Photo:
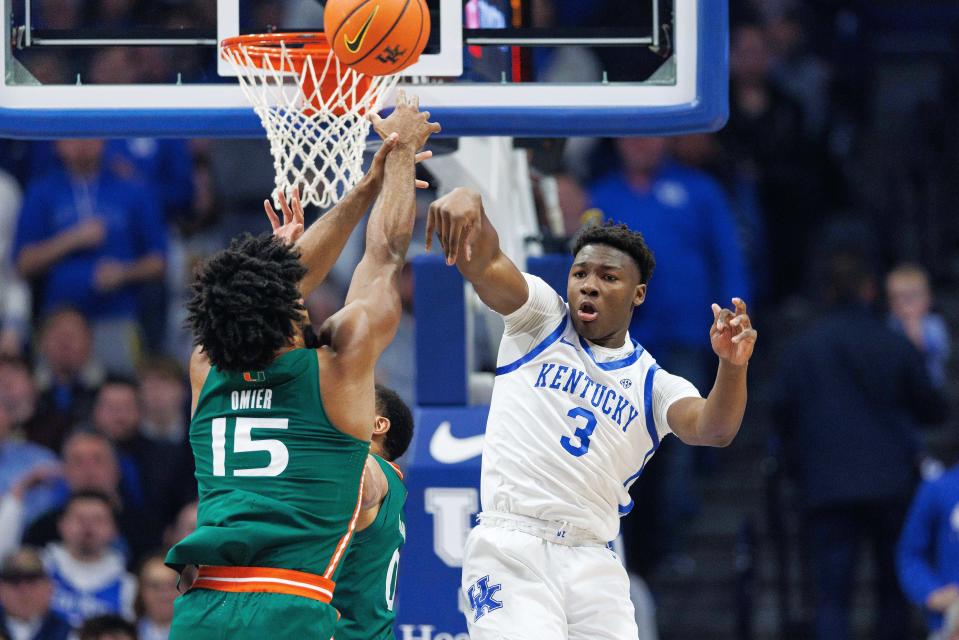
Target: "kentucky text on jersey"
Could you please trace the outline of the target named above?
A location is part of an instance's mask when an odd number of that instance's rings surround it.
[[[272,389],[265,388],[259,389],[251,389],[239,391],[232,391],[231,396],[231,405],[233,410],[256,409],[271,409],[273,393]]]
[[[628,400],[611,387],[594,381],[588,374],[574,367],[553,363],[542,363],[534,387],[558,390],[585,399],[592,389],[589,401],[592,406],[600,410],[618,424],[624,432],[637,417],[639,413]]]

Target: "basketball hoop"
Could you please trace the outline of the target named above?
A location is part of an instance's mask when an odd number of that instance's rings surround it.
[[[323,208],[331,206],[362,177],[363,154],[370,125],[366,115],[379,110],[384,98],[396,84],[398,76],[366,76],[344,65],[333,54],[322,32],[241,35],[221,41],[221,56],[236,68],[242,89],[261,121],[270,142],[276,175],[273,199],[276,204],[278,194],[298,189],[304,204],[312,203]]]

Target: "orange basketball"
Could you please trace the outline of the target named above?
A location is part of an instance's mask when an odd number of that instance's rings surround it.
[[[427,44],[430,28],[430,17],[425,0],[328,0],[325,7],[324,20],[325,32],[334,53],[340,61],[362,73],[370,75],[389,75],[400,71],[415,62]]]

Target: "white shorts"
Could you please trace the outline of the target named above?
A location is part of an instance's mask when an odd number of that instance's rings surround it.
[[[605,545],[595,540],[578,540],[550,523],[512,516],[481,514],[481,523],[472,530],[466,542],[462,578],[462,589],[467,604],[466,615],[471,640],[638,640],[638,631],[630,595],[628,576],[617,555]]]

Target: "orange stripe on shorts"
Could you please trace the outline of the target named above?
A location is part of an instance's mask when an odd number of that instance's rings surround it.
[[[197,579],[191,587],[229,592],[251,592],[278,593],[299,596],[330,603],[335,586],[334,582],[322,576],[298,571],[273,568],[245,567],[200,566]]]

